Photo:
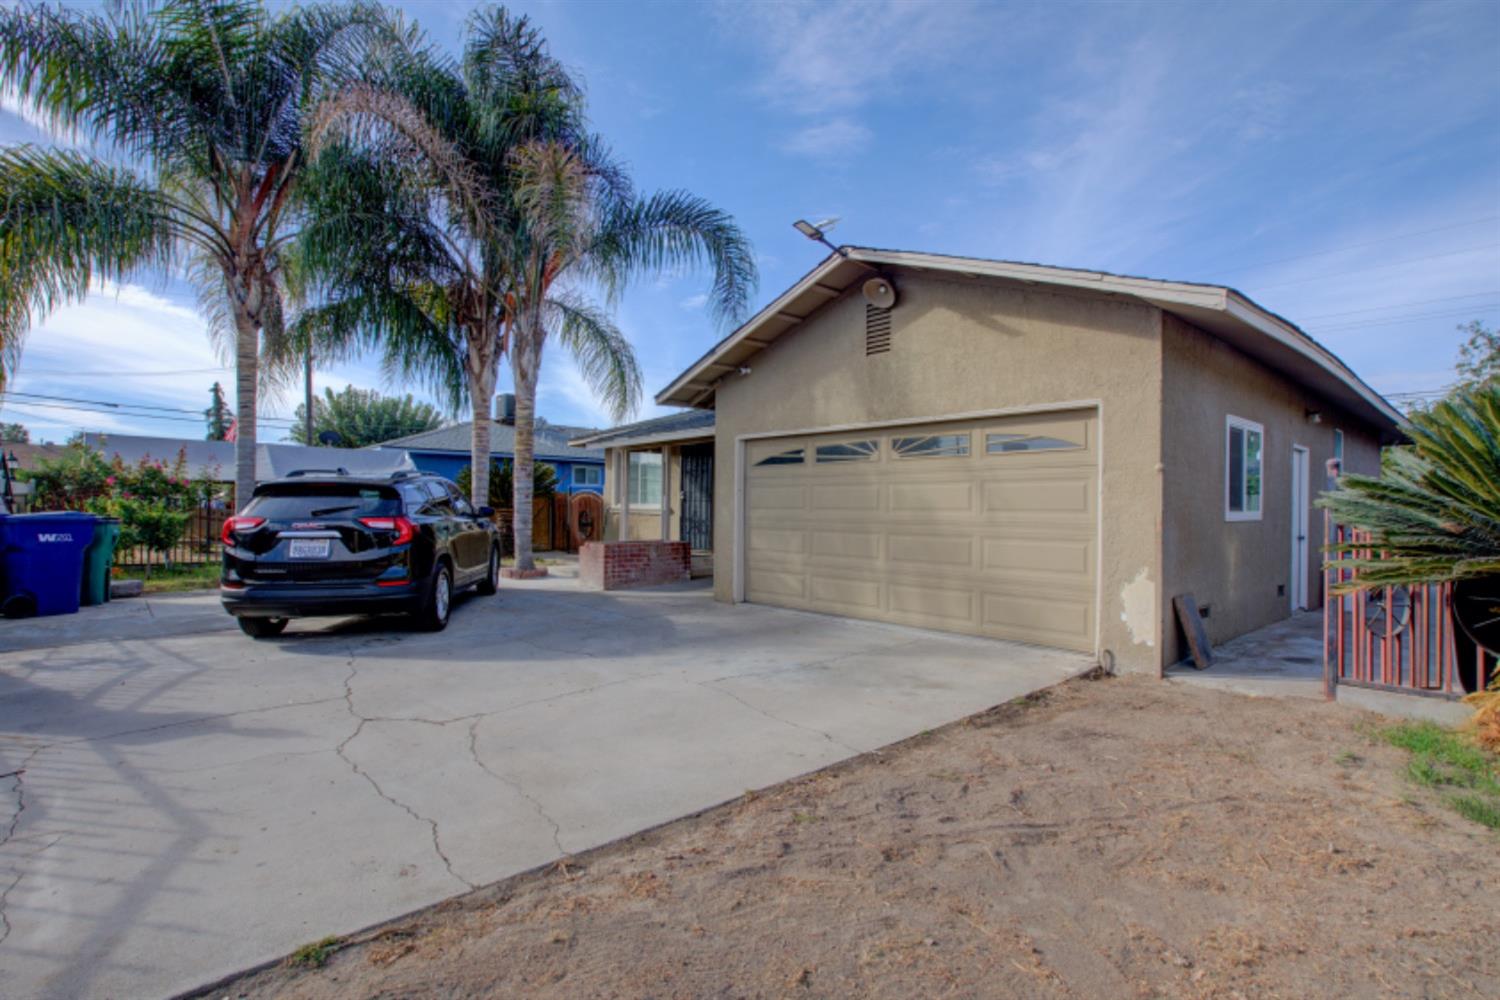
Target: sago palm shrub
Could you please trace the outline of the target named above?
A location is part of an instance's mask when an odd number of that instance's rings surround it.
[[[1345,592],[1359,588],[1459,581],[1454,600],[1486,607],[1500,605],[1500,496],[1500,382],[1491,381],[1462,388],[1428,410],[1412,414],[1408,431],[1412,444],[1386,450],[1381,477],[1347,475],[1318,501],[1340,524],[1368,532],[1368,538],[1329,546],[1330,552],[1343,557],[1339,565],[1355,570],[1354,578],[1334,588]],[[1481,739],[1500,747],[1500,679],[1497,675],[1488,692],[1471,695]],[[1472,683],[1472,657],[1459,656],[1465,683]],[[1486,621],[1481,614],[1470,618],[1471,624]]]

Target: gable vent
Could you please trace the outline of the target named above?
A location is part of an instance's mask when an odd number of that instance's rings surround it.
[[[891,310],[867,304],[866,311],[865,346],[867,356],[889,352],[891,348]]]

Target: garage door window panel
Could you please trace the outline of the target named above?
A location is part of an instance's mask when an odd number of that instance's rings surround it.
[[[986,452],[991,455],[1046,451],[1079,450],[1085,446],[1082,442],[1052,436],[1009,433],[988,433],[986,437]]]
[[[818,445],[815,450],[815,461],[820,464],[867,461],[877,459],[879,452],[879,441],[872,439]]]
[[[893,453],[899,458],[922,458],[965,457],[970,454],[970,434],[937,434],[914,436],[898,436],[891,439]]]
[[[804,448],[799,447],[779,452],[767,456],[754,463],[758,467],[796,465],[804,465]]]
[[[1229,416],[1226,423],[1226,520],[1233,521],[1260,520],[1262,516],[1263,476],[1263,446],[1264,434],[1262,425],[1239,417]]]

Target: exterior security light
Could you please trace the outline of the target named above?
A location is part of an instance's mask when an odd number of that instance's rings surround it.
[[[828,227],[837,222],[837,217],[815,224],[801,218],[793,223],[794,228],[811,240],[821,243],[840,256],[847,256],[847,252],[829,241],[823,227]]]

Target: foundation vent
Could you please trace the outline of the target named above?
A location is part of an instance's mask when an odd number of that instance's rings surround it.
[[[889,352],[891,348],[891,309],[866,304],[865,350],[867,356]]]

